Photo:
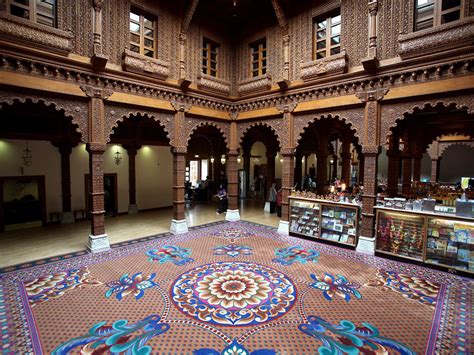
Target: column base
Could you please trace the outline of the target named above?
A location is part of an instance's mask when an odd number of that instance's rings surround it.
[[[129,216],[130,214],[134,214],[138,213],[138,208],[136,204],[130,204],[128,207],[128,212]]]
[[[178,220],[172,219],[172,220],[170,228],[170,232],[173,234],[178,234],[187,233],[188,231],[188,226],[186,220]]]
[[[264,208],[264,212],[266,212],[270,213],[270,203],[271,202],[267,201],[266,200]]]
[[[92,253],[94,253],[106,251],[110,250],[110,246],[109,241],[107,234],[104,234],[100,235],[89,235],[89,243],[87,247],[87,250]]]
[[[70,224],[75,223],[75,220],[73,212],[63,212],[61,215],[61,224]]]
[[[289,223],[288,221],[280,220],[279,223],[278,229],[278,233],[286,235],[289,235]]]
[[[375,249],[375,237],[370,238],[368,237],[359,236],[358,243],[356,249],[357,252],[373,255],[374,255]]]
[[[229,209],[226,211],[225,220],[233,222],[235,221],[239,221],[240,219],[240,214],[238,209],[234,210],[229,210]]]

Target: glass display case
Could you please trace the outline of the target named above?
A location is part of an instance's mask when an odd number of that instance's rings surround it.
[[[388,254],[418,261],[431,265],[435,265],[454,270],[458,270],[469,274],[474,273],[474,219],[470,218],[425,211],[405,211],[384,207],[376,206],[376,254]]]
[[[354,247],[357,246],[359,206],[355,204],[347,203],[340,203],[324,200],[295,197],[290,197],[290,215],[289,226],[290,234],[295,235],[301,235],[319,240],[325,240]]]

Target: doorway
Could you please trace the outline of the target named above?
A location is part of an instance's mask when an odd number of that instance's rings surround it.
[[[45,176],[13,176],[11,177],[0,177],[0,231],[6,231],[46,225],[45,183]]]
[[[104,202],[105,216],[116,216],[118,213],[118,205],[117,182],[117,173],[105,173],[104,176]],[[90,207],[91,203],[90,198],[90,181],[89,174],[85,174],[85,193],[86,209],[88,217],[90,217]]]

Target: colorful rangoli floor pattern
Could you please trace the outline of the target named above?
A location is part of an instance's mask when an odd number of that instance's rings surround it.
[[[420,354],[472,354],[472,280],[425,268],[384,259],[318,243],[280,235],[272,228],[245,222],[225,222],[196,228],[185,234],[174,236],[168,234],[113,246],[111,251],[94,255],[84,254],[4,269],[0,276],[0,309],[1,349],[4,354],[32,353],[59,354],[76,353],[99,354],[282,354]]]

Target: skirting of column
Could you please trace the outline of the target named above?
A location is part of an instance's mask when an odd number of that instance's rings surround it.
[[[170,228],[170,232],[173,234],[180,234],[188,232],[188,226],[186,220],[187,219],[179,220],[172,219],[171,225]]]
[[[132,204],[128,206],[128,214],[134,214],[138,213],[138,208],[136,204]]]
[[[238,209],[234,210],[229,210],[229,209],[226,211],[225,220],[233,222],[235,221],[239,221],[240,219],[240,214]]]
[[[375,237],[370,238],[368,237],[359,236],[358,240],[358,244],[356,248],[356,251],[362,253],[374,255],[375,247]]]
[[[280,220],[279,223],[278,229],[278,233],[286,235],[289,235],[289,223],[288,221]]]
[[[270,202],[268,201],[266,201],[264,207],[264,212],[266,212],[270,213]]]
[[[61,216],[61,224],[68,224],[75,223],[75,220],[73,212],[63,212]]]
[[[109,241],[107,234],[104,234],[100,235],[89,235],[89,245],[88,243],[87,249],[89,252],[94,253],[106,251],[110,250],[110,246]]]

